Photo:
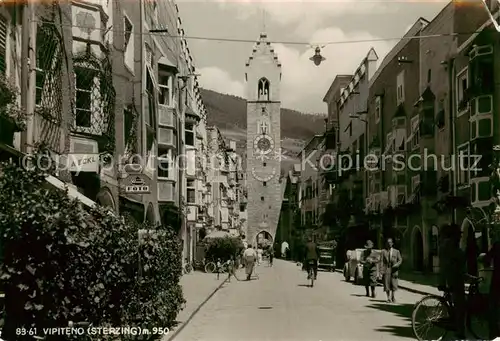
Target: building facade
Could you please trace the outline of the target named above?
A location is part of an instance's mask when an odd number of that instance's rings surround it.
[[[203,153],[205,134],[206,111],[201,99],[191,54],[186,42],[177,6],[171,1],[129,2],[76,1],[72,3],[0,5],[0,37],[4,38],[0,47],[0,68],[21,94],[16,101],[25,114],[26,127],[2,143],[5,157],[31,152],[36,145],[42,143],[49,148],[55,162],[67,167],[47,179],[56,188],[69,188],[69,195],[79,199],[89,207],[98,204],[107,206],[118,213],[128,213],[140,222],[146,221],[153,225],[168,225],[179,229],[179,234],[184,241],[184,258],[191,260],[194,248],[192,241],[199,227],[188,212],[188,206],[199,206],[188,185],[191,180],[198,181],[195,188],[202,188],[204,168],[197,172],[192,160]],[[20,61],[31,60],[30,68]],[[20,41],[23,36],[28,37],[28,41]]]
[[[280,182],[281,164],[279,155],[281,146],[280,116],[280,96],[281,64],[264,32],[254,47],[252,54],[247,63],[245,76],[247,97],[247,143],[246,176],[248,196],[248,225],[246,238],[249,243],[255,245],[257,236],[263,231],[267,239],[274,240],[278,224],[282,198],[283,187]]]

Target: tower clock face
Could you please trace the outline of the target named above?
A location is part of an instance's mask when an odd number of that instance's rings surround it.
[[[257,136],[254,141],[254,149],[255,149],[261,153],[266,154],[268,154],[274,147],[274,142],[270,136],[263,134],[264,135]]]

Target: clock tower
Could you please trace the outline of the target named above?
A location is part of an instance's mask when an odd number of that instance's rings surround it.
[[[260,38],[254,46],[253,51],[246,65],[245,79],[246,83],[247,105],[247,158],[246,165],[248,200],[247,208],[248,216],[246,236],[246,241],[255,246],[257,242],[257,236],[263,232],[274,241],[278,224],[282,200],[280,177],[281,170],[280,97],[281,65],[265,33],[261,33]]]

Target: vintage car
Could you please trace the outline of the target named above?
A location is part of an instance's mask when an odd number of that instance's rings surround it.
[[[334,241],[326,241],[328,242],[319,243],[318,246],[319,255],[318,263],[318,267],[321,268],[327,269],[331,271],[335,271],[335,259],[334,254],[335,256],[336,242]]]
[[[366,249],[356,249],[347,251],[347,260],[344,266],[343,273],[345,280],[349,281],[353,278],[355,284],[361,284],[363,277],[363,264],[361,264],[361,258],[363,253]],[[381,262],[377,262],[377,277],[380,282],[382,279]],[[373,250],[378,256],[381,260],[381,250]]]

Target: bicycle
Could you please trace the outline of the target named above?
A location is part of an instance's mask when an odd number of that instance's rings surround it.
[[[414,305],[412,316],[412,328],[415,336],[419,341],[430,340],[442,340],[448,332],[455,331],[455,321],[454,317],[455,311],[451,293],[448,288],[444,288],[442,296],[431,294],[424,297]],[[488,340],[488,327],[485,328],[483,324],[488,321],[487,317],[488,311],[488,301],[487,297],[479,292],[479,285],[484,279],[481,277],[469,276],[470,283],[465,302],[466,316],[466,327],[477,340]],[[421,312],[428,313],[425,304],[433,301],[437,304],[429,310],[432,314],[427,314],[423,323],[417,323],[417,315]],[[429,332],[432,327],[437,327],[436,334],[432,335],[424,334],[420,332],[421,328],[425,332]]]
[[[204,271],[207,273],[213,273],[217,270],[217,266],[216,263],[212,262],[207,262],[204,267]]]

